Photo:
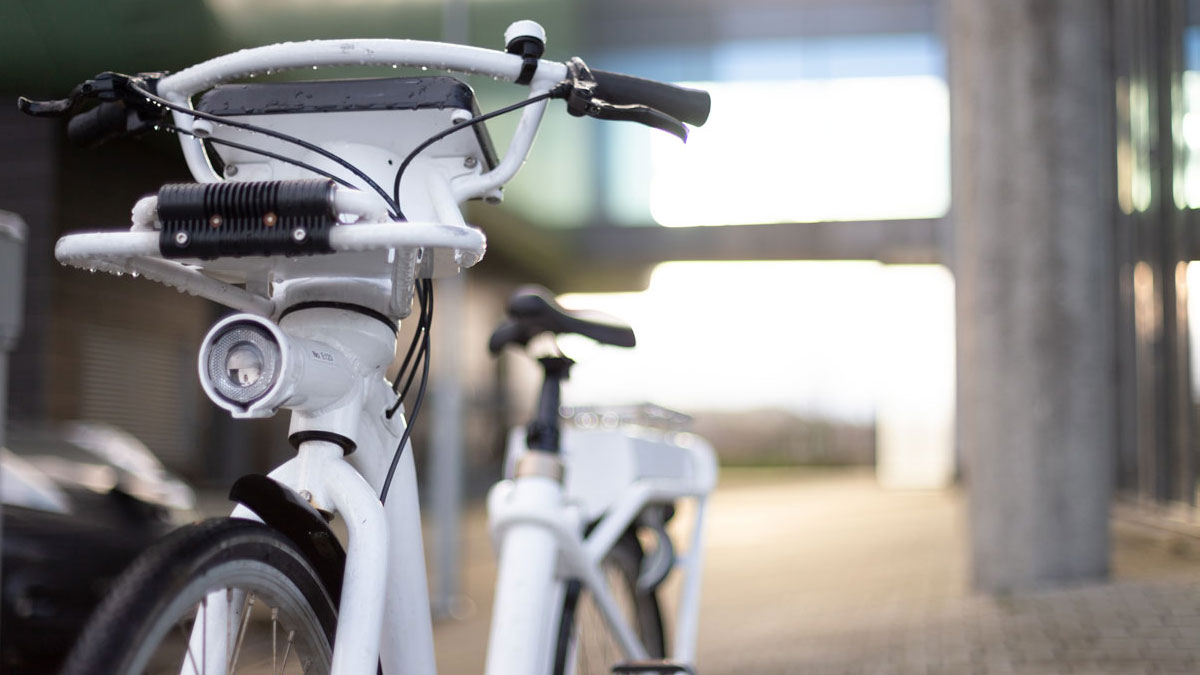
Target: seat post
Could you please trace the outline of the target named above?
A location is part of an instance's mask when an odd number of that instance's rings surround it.
[[[573,360],[564,356],[551,356],[538,359],[544,370],[544,378],[535,419],[527,426],[527,447],[532,450],[538,450],[557,454],[560,450],[560,424],[559,411],[561,400],[561,383],[568,378],[570,367],[574,364]]]

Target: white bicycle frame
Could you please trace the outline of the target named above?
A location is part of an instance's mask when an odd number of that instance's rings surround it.
[[[390,271],[362,278],[324,276],[314,289],[302,279],[291,279],[275,287],[256,270],[223,269],[206,275],[203,263],[166,260],[159,253],[153,201],[138,204],[131,231],[68,235],[59,241],[55,254],[64,263],[95,270],[139,274],[248,313],[222,321],[253,320],[273,328],[283,339],[321,347],[313,363],[302,349],[284,355],[296,377],[277,383],[258,408],[224,405],[237,417],[267,416],[280,407],[292,410],[290,433],[319,431],[351,440],[356,449],[347,456],[342,445],[326,440],[303,440],[295,457],[269,474],[319,508],[342,515],[349,533],[332,673],[369,675],[381,664],[385,674],[423,675],[436,672],[413,451],[404,449],[385,505],[378,496],[405,425],[403,415],[383,415],[396,397],[383,376],[395,355],[395,332],[385,322],[356,311],[326,307],[290,312],[275,324],[269,319],[307,292],[375,308],[394,317],[406,315],[414,276],[443,276],[474,264],[484,255],[484,236],[464,223],[459,206],[466,199],[498,197],[498,189],[516,173],[530,150],[546,101],[525,107],[506,156],[492,171],[465,170],[462,160],[414,162],[403,197],[410,222],[390,222],[384,202],[371,192],[338,189],[336,203],[344,224],[332,229],[329,243],[336,252],[386,251]],[[647,656],[637,634],[618,609],[599,564],[647,504],[697,499],[689,552],[674,561],[686,574],[675,624],[674,661],[690,665],[694,658],[704,503],[717,478],[711,448],[697,439],[615,451],[626,469],[585,474],[609,491],[605,497],[586,496],[571,488],[572,465],[596,456],[585,434],[567,435],[563,454],[567,483],[542,475],[516,475],[494,486],[488,500],[490,527],[500,557],[486,672],[490,675],[526,675],[550,671],[566,579],[580,579],[603,614],[629,660]],[[474,73],[512,81],[520,75],[522,59],[510,54],[471,47],[406,40],[339,40],[281,44],[241,51],[194,66],[159,81],[159,95],[188,107],[192,96],[223,81],[281,69],[347,65],[399,65]],[[183,672],[199,675],[223,674],[230,636],[224,628],[240,623],[215,601],[193,631],[193,643],[206,631],[213,654],[199,674],[190,661]],[[184,155],[197,181],[223,181],[211,167],[199,138],[180,136]],[[542,60],[528,89],[531,97],[544,93],[567,76],[564,64]],[[185,113],[175,112],[174,125],[202,136],[213,131]],[[654,470],[653,456],[664,448],[675,448],[673,470]],[[357,165],[356,148],[338,148],[339,153]],[[246,507],[236,508],[233,517],[255,518]],[[585,539],[584,525],[598,517],[599,522]],[[390,174],[373,178],[390,185]]]

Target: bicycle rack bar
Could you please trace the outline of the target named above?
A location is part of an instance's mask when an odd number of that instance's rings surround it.
[[[260,257],[222,258],[222,267],[236,269],[232,275],[224,268],[221,279],[204,271],[201,260],[167,260],[161,256],[158,231],[117,231],[70,234],[61,238],[55,248],[55,256],[61,263],[92,271],[141,276],[173,287],[182,292],[200,296],[239,310],[268,317],[276,310],[273,301],[264,294],[252,292],[235,284],[250,282],[254,273],[262,273],[265,258]],[[484,255],[486,240],[479,230],[469,226],[432,222],[341,224],[328,231],[331,254],[392,249],[401,258],[400,252],[426,250],[433,262],[432,276],[446,276],[477,263]],[[245,270],[238,279],[237,266]]]

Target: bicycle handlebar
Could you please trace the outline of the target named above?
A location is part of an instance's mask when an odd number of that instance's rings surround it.
[[[225,81],[283,70],[337,66],[389,66],[416,67],[489,76],[513,82],[520,76],[523,63],[522,57],[500,51],[464,45],[405,39],[357,39],[353,40],[318,40],[280,43],[247,49],[217,57],[164,77],[159,84],[159,94],[173,100],[182,100]],[[541,59],[530,88],[545,90],[567,77],[565,64]]]
[[[258,73],[310,67],[353,65],[397,65],[480,74],[514,82],[521,77],[524,60],[515,54],[464,45],[412,40],[370,39],[366,40],[321,40],[277,44],[248,49],[212,59],[163,78],[159,85],[160,93],[168,98],[184,99],[221,82]],[[683,122],[699,126],[707,120],[711,104],[709,94],[703,91],[607,71],[592,70],[598,97],[614,105],[638,105],[652,108]],[[567,64],[540,59],[530,84],[532,91],[547,90],[567,78],[569,73]]]
[[[86,148],[91,148],[113,138],[126,134],[129,130],[127,109],[123,101],[111,101],[102,103],[84,112],[74,115],[69,121],[67,127],[67,137],[73,144]]]
[[[528,82],[530,98],[550,95],[568,99],[568,110],[574,115],[634,121],[671,132],[685,140],[687,133],[684,123],[700,126],[707,120],[711,103],[707,92],[604,71],[590,71],[578,58],[567,64],[478,47],[425,41],[389,39],[323,40],[283,43],[247,49],[211,59],[171,75],[151,74],[157,95],[176,104],[191,108],[190,97],[225,81],[283,70],[332,66],[406,66],[483,75],[503,80]],[[23,111],[43,115],[69,115],[80,95],[88,96],[90,86],[101,83],[111,95],[100,95],[101,104],[73,117],[67,131],[71,140],[85,146],[96,145],[112,137],[143,130],[162,117],[165,111],[148,105],[144,97],[127,95],[130,81],[143,79],[105,73],[77,88],[70,99],[56,102],[20,102]],[[488,174],[461,179],[454,190],[460,198],[483,196],[509,180],[525,160],[545,107],[545,100],[526,107],[505,159]],[[185,159],[198,181],[206,182],[223,180],[212,169],[199,138],[179,135]],[[175,111],[174,124],[185,132],[192,131],[194,118],[185,112]],[[533,62],[537,64],[531,78],[527,73]]]
[[[469,46],[416,40],[372,39],[368,40],[319,40],[276,44],[244,50],[212,59],[163,78],[158,89],[167,98],[186,98],[221,82],[258,73],[297,68],[348,65],[397,65],[472,73],[513,81],[521,77],[524,60],[519,56],[505,52]],[[702,125],[706,121],[711,103],[707,92],[612,72],[593,70],[599,97],[615,105],[642,105],[658,110],[687,124]],[[530,85],[533,90],[547,89],[568,77],[567,64],[541,59]]]
[[[711,99],[708,92],[602,70],[591,70],[597,85],[596,92],[599,97],[614,105],[642,105],[659,111],[682,122],[696,126],[703,125],[707,120],[711,107]]]

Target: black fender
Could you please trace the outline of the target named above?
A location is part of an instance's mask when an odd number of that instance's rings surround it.
[[[329,592],[336,605],[340,607],[340,600],[346,557],[343,547],[320,512],[291,489],[264,475],[250,474],[238,479],[230,489],[229,498],[253,511],[264,523],[290,539],[309,561]]]

